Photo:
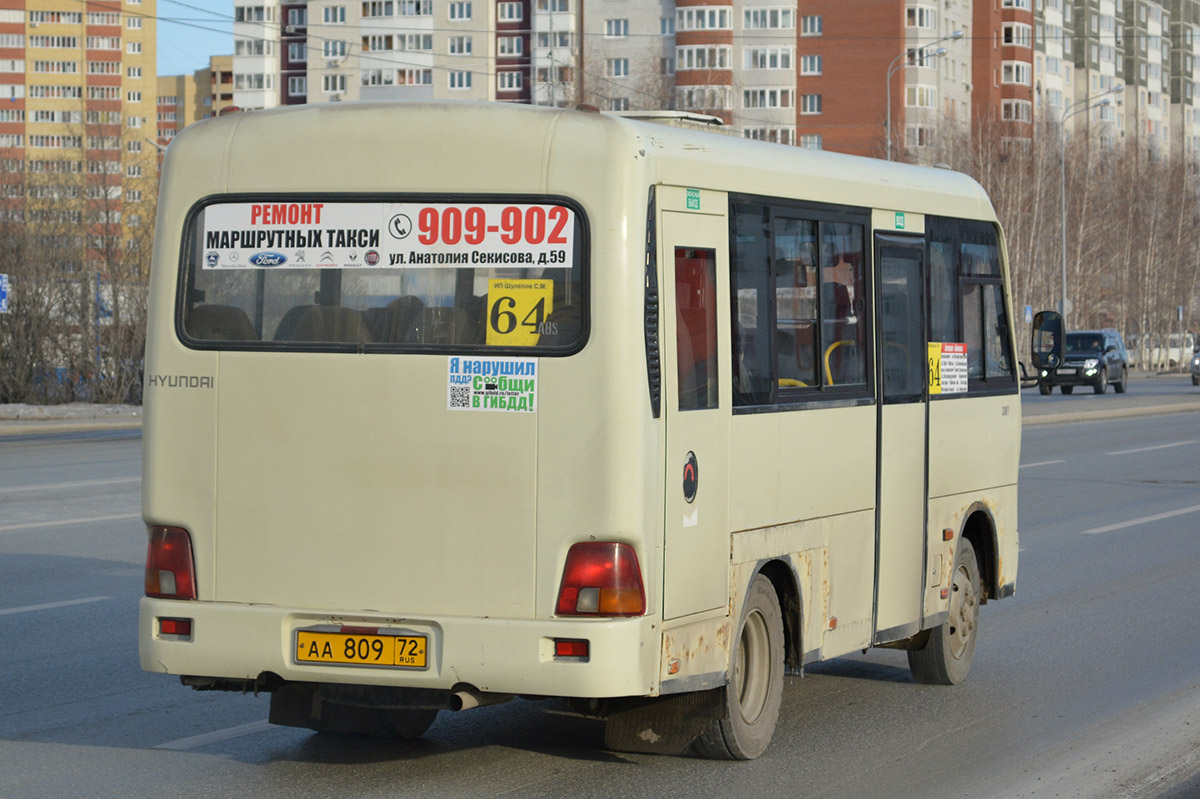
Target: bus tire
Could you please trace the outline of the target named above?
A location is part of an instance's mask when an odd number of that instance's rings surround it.
[[[924,647],[908,652],[909,666],[915,681],[926,684],[952,685],[961,683],[967,676],[977,641],[980,600],[980,575],[973,547],[966,538],[959,541],[951,583],[949,614],[945,622],[932,630]]]
[[[724,689],[719,718],[714,718],[706,731],[697,738],[694,747],[696,753],[707,758],[729,760],[751,760],[762,754],[771,740],[781,706],[784,663],[784,648],[782,615],[776,593],[769,579],[760,573],[753,580],[741,618],[730,668],[729,681]]]

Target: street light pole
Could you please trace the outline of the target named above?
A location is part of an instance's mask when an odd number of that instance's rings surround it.
[[[1060,214],[1061,236],[1061,303],[1060,312],[1064,321],[1064,332],[1066,328],[1066,319],[1069,314],[1067,288],[1067,241],[1065,163],[1066,147],[1066,120],[1072,115],[1110,104],[1112,98],[1107,96],[1123,90],[1123,86],[1118,84],[1100,95],[1069,103],[1064,108],[1060,124]]]
[[[893,74],[903,65],[899,62],[910,55],[907,49],[890,62],[886,77],[886,109],[885,128],[887,136],[886,147],[887,160],[891,161],[892,139],[891,114],[891,81]],[[920,59],[924,50],[945,41],[961,39],[964,35],[963,30],[956,30],[951,34],[915,49],[914,56]],[[930,57],[936,57],[946,53],[946,48],[940,48]]]

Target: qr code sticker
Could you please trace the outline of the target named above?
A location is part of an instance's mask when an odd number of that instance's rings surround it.
[[[450,386],[450,401],[449,406],[451,409],[458,408],[470,408],[470,396],[471,390],[469,386]]]

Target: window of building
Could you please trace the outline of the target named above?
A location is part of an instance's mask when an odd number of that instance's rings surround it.
[[[932,7],[917,5],[906,8],[906,23],[907,27],[911,27],[927,29],[935,29],[936,25],[936,9]]]
[[[323,8],[323,23],[330,25],[344,25],[346,22],[346,8],[343,4],[342,5],[328,6]]]
[[[378,17],[389,17],[393,15],[393,10],[394,4],[392,0],[369,0],[362,2],[361,11],[361,16],[365,18]]]
[[[294,97],[307,95],[307,80],[306,76],[293,76],[288,78],[288,94]]]
[[[704,30],[730,30],[732,25],[732,8],[728,6],[693,6],[676,9],[676,30],[681,31]]]
[[[1028,62],[1010,61],[1004,61],[1001,67],[1001,83],[1010,84],[1031,85],[1032,77],[1031,73],[1032,71],[1031,66]]]
[[[627,77],[629,74],[629,58],[606,59],[606,75],[610,77]]]
[[[801,36],[818,36],[822,35],[823,29],[823,17],[819,15],[802,16],[801,25]]]
[[[345,93],[347,88],[347,76],[344,74],[326,74],[322,76],[322,91],[326,94],[336,94]]]
[[[307,59],[307,47],[305,43],[301,42],[293,42],[288,44],[288,60],[294,63],[304,63]]]
[[[616,18],[612,19],[606,19],[605,24],[605,34],[606,38],[626,38],[629,34],[629,23],[628,19],[622,18]]]
[[[1018,23],[1012,23],[1004,23],[1002,26],[1002,43],[1009,46],[1032,47],[1032,27],[1026,24]]]
[[[451,36],[448,41],[448,53],[454,55],[463,55],[472,53],[472,36]]]
[[[1001,101],[1001,119],[1008,121],[1028,122],[1032,121],[1032,102],[1024,100],[1006,99]]]
[[[514,22],[523,20],[523,7],[521,2],[502,2],[497,5],[498,19],[501,22]]]
[[[786,47],[774,47],[772,48],[748,48],[744,50],[744,68],[749,69],[793,69],[794,59],[794,48]]]
[[[468,71],[453,71],[448,74],[448,85],[450,89],[467,89],[471,87],[471,77],[472,73]]]
[[[748,29],[794,29],[796,25],[795,9],[783,8],[746,8],[744,12],[743,28]]]
[[[502,36],[498,38],[498,54],[501,56],[520,56],[524,53],[523,37],[519,36]]]
[[[378,68],[360,69],[360,85],[365,86],[373,86],[392,85],[395,80],[395,70],[388,68],[376,69]]]
[[[682,70],[731,69],[732,47],[724,45],[681,46],[676,47],[676,70]]]
[[[502,71],[497,73],[497,91],[520,91],[523,87],[523,74],[518,71]]]
[[[451,21],[460,20],[470,20],[472,17],[472,2],[450,2],[448,10],[448,16]]]
[[[929,108],[934,108],[936,104],[937,91],[936,87],[918,84],[906,87],[906,107]]]
[[[818,75],[822,74],[822,63],[823,57],[820,55],[806,55],[801,57],[801,75]]]

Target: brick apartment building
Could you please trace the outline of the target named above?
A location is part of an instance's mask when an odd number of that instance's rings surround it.
[[[1056,132],[1068,108],[1074,111],[1121,85],[1120,101],[1067,116],[1067,131],[1082,127],[1102,145],[1133,143],[1152,152],[1200,153],[1200,120],[1192,81],[1200,53],[1200,0],[796,0],[308,0],[238,0],[235,6],[232,104],[245,111],[293,103],[364,99],[471,99],[569,106],[582,102],[615,111],[671,107],[719,116],[740,136],[873,156],[933,161],[975,133],[996,137],[1007,145],[1029,147],[1041,126]],[[194,112],[198,118],[215,112],[210,106]]]

